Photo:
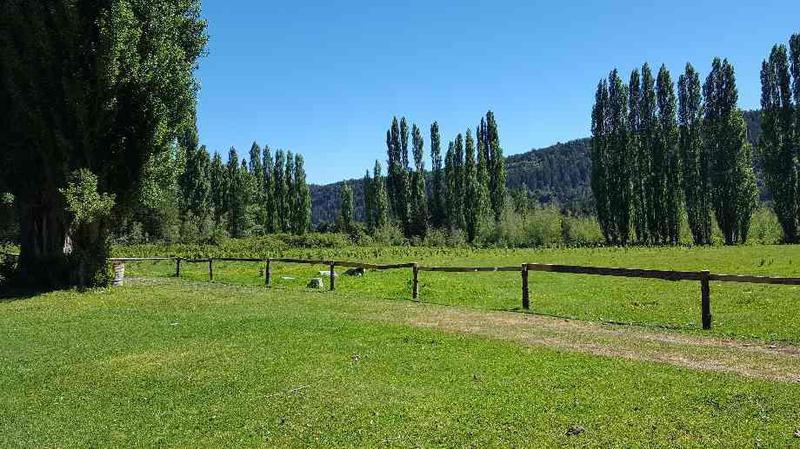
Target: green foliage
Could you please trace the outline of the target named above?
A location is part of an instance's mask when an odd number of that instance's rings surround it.
[[[761,76],[762,92],[761,96],[762,116],[761,124],[762,134],[759,144],[764,170],[766,184],[771,194],[773,207],[783,229],[784,241],[795,244],[798,240],[798,226],[800,222],[800,177],[798,173],[800,141],[797,101],[800,100],[800,95],[796,95],[793,102],[792,81],[795,86],[800,86],[798,67],[800,63],[800,44],[795,44],[790,59],[785,45],[774,45],[768,59],[762,62]],[[800,35],[794,35],[790,42],[799,41]],[[795,73],[793,81],[790,69]]]
[[[710,244],[712,235],[709,161],[705,146],[702,141],[702,96],[699,76],[691,64],[687,63],[684,74],[680,76],[678,85],[679,93],[680,153],[682,161],[682,180],[688,224],[695,244],[699,245]]]
[[[657,151],[660,169],[656,171],[657,187],[659,201],[650,204],[656,211],[658,227],[657,242],[661,244],[675,244],[679,243],[680,218],[682,211],[681,178],[681,167],[679,149],[679,133],[677,121],[677,107],[673,83],[669,72],[663,64],[659,71],[657,79],[657,102],[658,106]]]
[[[66,205],[66,211],[71,215],[71,227],[77,227],[106,219],[110,216],[116,197],[112,194],[98,192],[98,181],[97,176],[87,169],[79,169],[73,173],[69,179],[66,187],[59,190],[64,197],[64,201]]]
[[[349,184],[344,183],[340,193],[340,208],[339,217],[337,221],[337,227],[339,231],[347,233],[351,231],[353,227],[354,215],[354,205],[353,192]]]
[[[43,284],[50,281],[36,279],[37,265],[65,258],[64,247],[68,219],[58,189],[63,188],[74,169],[87,168],[96,174],[99,188],[117,196],[117,210],[122,214],[135,205],[146,174],[145,169],[155,156],[170,150],[179,135],[193,120],[198,86],[194,74],[207,40],[198,0],[186,0],[175,2],[118,0],[88,3],[61,0],[54,2],[32,2],[13,0],[0,5],[0,60],[5,61],[0,67],[0,101],[4,110],[4,118],[0,124],[7,164],[3,163],[9,191],[16,196],[21,212],[21,250],[20,269],[27,282]]]
[[[420,130],[415,123],[412,127],[412,144],[415,167],[414,171],[411,175],[410,205],[409,206],[410,212],[409,233],[413,236],[424,236],[428,226],[428,207],[427,192],[425,182],[425,167],[423,159],[424,155],[424,140]]]
[[[738,95],[733,68],[728,62],[717,58],[713,62],[711,72],[708,76],[703,91],[705,100],[703,125],[704,141],[710,160],[710,182],[712,189],[711,197],[717,222],[727,245],[746,241],[751,216],[756,205],[757,193],[750,146],[746,139],[746,126],[741,111],[737,108]]]
[[[432,163],[432,181],[430,207],[431,223],[434,228],[440,228],[446,225],[446,209],[445,205],[446,191],[447,186],[445,182],[441,151],[441,140],[439,130],[438,122],[434,122],[430,128],[431,150],[430,155]]]
[[[295,157],[295,180],[293,184],[295,193],[295,202],[293,206],[293,232],[298,235],[303,235],[311,228],[311,200],[310,191],[307,183],[303,156],[298,153]]]

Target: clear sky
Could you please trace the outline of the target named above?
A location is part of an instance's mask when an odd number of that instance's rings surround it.
[[[385,133],[393,115],[403,115],[423,128],[428,152],[428,128],[435,119],[440,124],[444,145],[458,133],[475,126],[489,108],[498,118],[502,146],[509,155],[589,135],[591,109],[596,82],[615,66],[627,77],[631,70],[647,60],[655,70],[664,62],[676,79],[688,60],[705,76],[714,56],[727,57],[736,69],[741,108],[757,108],[760,94],[759,65],[774,43],[787,41],[792,32],[800,32],[800,0],[768,1],[567,1],[540,2],[520,0],[468,1],[321,1],[205,0],[202,7],[209,22],[209,55],[200,64],[199,124],[201,140],[210,150],[225,153],[230,146],[245,154],[253,141],[303,153],[310,182],[325,183],[360,176],[378,159],[385,163]]]

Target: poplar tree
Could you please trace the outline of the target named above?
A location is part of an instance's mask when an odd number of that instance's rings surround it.
[[[693,236],[693,240],[696,245],[706,245],[711,243],[712,231],[708,157],[702,141],[702,122],[703,118],[701,85],[699,76],[691,64],[687,63],[684,72],[679,79],[679,112],[680,140],[679,144],[682,163],[682,184],[684,193],[688,224]]]
[[[387,195],[385,179],[382,175],[380,163],[376,159],[373,174],[373,178],[372,195],[374,204],[373,217],[373,229],[382,229],[388,222],[389,207]]]
[[[447,189],[445,204],[447,225],[452,230],[458,229],[459,224],[457,206],[457,198],[458,192],[456,182],[456,168],[454,143],[450,140],[445,158],[445,166],[444,170]]]
[[[227,169],[228,187],[226,199],[228,216],[228,232],[231,237],[237,238],[243,236],[244,232],[243,225],[245,221],[246,193],[245,179],[241,170],[237,153],[233,146],[229,151]]]
[[[353,192],[349,184],[344,182],[340,191],[340,211],[338,219],[338,228],[340,232],[351,232],[354,218],[354,207]]]
[[[606,79],[602,79],[598,83],[595,96],[595,101],[592,111],[592,134],[590,152],[592,167],[591,186],[594,200],[597,219],[606,242],[611,244],[614,240],[614,225],[611,207],[611,200],[609,178],[610,163],[609,132],[609,101],[608,84]]]
[[[292,223],[294,205],[297,203],[297,190],[295,184],[295,159],[293,154],[291,151],[287,151],[286,156],[286,160],[284,180],[286,184],[286,193],[284,197],[284,209],[286,212],[283,217],[282,226],[282,232],[290,232],[293,230]]]
[[[711,197],[717,222],[727,245],[746,242],[751,215],[756,205],[757,193],[753,171],[751,150],[746,138],[747,131],[743,116],[737,105],[738,98],[733,67],[727,61],[715,58],[703,88],[705,100],[704,114],[704,140],[710,160],[710,178],[712,190]]]
[[[638,147],[636,156],[638,173],[644,188],[644,223],[648,226],[643,236],[643,243],[658,242],[660,237],[659,232],[659,223],[661,222],[662,192],[659,181],[662,175],[663,165],[663,159],[658,153],[657,130],[658,126],[657,113],[657,99],[655,87],[655,81],[649,64],[645,63],[642,67],[642,79],[640,99]]]
[[[658,72],[657,87],[658,119],[658,146],[663,162],[663,170],[659,178],[660,195],[663,199],[663,203],[659,206],[662,211],[662,220],[659,224],[661,243],[677,244],[679,239],[681,208],[681,184],[679,146],[678,148],[679,134],[677,122],[677,106],[673,83],[669,71],[663,64]]]
[[[798,187],[798,142],[795,124],[796,105],[792,101],[791,78],[787,48],[783,45],[774,45],[768,59],[763,61],[761,73],[762,92],[761,97],[761,122],[762,134],[760,144],[766,184],[772,196],[772,205],[783,231],[783,239],[788,243],[796,243],[798,239]]]
[[[264,228],[266,233],[272,233],[276,232],[276,225],[277,221],[276,217],[275,186],[273,168],[274,170],[274,164],[271,153],[270,147],[268,145],[264,147],[262,158],[263,156],[262,166],[264,183],[262,197],[265,216]]]
[[[253,142],[249,154],[249,170],[254,183],[257,199],[261,204],[261,192],[263,192],[264,179],[264,175],[262,163],[262,151],[259,145],[255,142]]]
[[[428,218],[427,197],[425,182],[424,151],[424,139],[420,130],[415,123],[412,127],[412,145],[415,168],[411,178],[410,223],[410,234],[417,236],[424,236],[427,229]]]
[[[649,161],[649,155],[644,153],[648,150],[642,142],[643,133],[641,115],[642,91],[640,74],[638,69],[634,69],[630,75],[629,86],[629,108],[630,146],[633,157],[632,163],[633,167],[631,176],[632,194],[633,225],[638,243],[646,244],[649,239],[647,189],[648,176],[650,172]]]
[[[452,218],[456,229],[465,229],[466,225],[465,221],[464,204],[465,197],[464,156],[464,142],[462,134],[457,134],[454,144],[454,153],[453,161],[454,165],[452,174],[453,176],[453,186],[454,190],[453,199],[453,214]]]
[[[487,209],[485,188],[481,186],[478,177],[478,170],[476,158],[475,142],[472,136],[472,132],[468,129],[466,132],[465,147],[464,180],[465,195],[464,196],[464,213],[467,237],[469,242],[474,242],[480,231],[480,227],[483,221],[483,212]]]
[[[209,214],[209,209],[211,209],[211,180],[210,167],[211,163],[210,158],[205,146],[198,148],[187,148],[185,168],[179,179],[180,189],[181,187],[182,205],[181,209],[183,213],[189,212],[197,219],[204,220]]]
[[[430,132],[431,136],[431,159],[432,165],[431,169],[432,173],[431,202],[430,207],[432,226],[439,228],[444,226],[446,222],[445,218],[446,216],[444,202],[445,202],[446,188],[442,166],[441,143],[438,123],[434,122],[431,126]]]
[[[362,180],[364,195],[364,213],[365,221],[368,231],[373,232],[375,229],[374,225],[375,205],[374,190],[375,186],[371,177],[369,169],[367,169]]]
[[[486,139],[487,149],[489,156],[489,166],[491,175],[489,181],[489,186],[492,208],[494,212],[495,220],[499,221],[505,205],[506,197],[506,181],[505,160],[500,142],[498,127],[494,115],[492,111],[488,111],[486,115],[486,120],[487,132]]]
[[[402,126],[394,116],[391,127],[387,134],[388,176],[387,182],[388,188],[388,194],[393,217],[400,223],[404,230],[407,230],[408,218],[408,182],[407,178],[408,170],[407,144],[408,138],[407,124]],[[405,118],[403,118],[401,123],[405,124]]]
[[[215,226],[221,226],[223,218],[228,210],[228,204],[227,199],[228,193],[228,181],[227,170],[223,164],[221,156],[215,152],[211,165],[211,197],[213,208]]]
[[[308,187],[304,165],[304,157],[298,153],[295,157],[294,178],[293,186],[295,191],[295,203],[293,207],[294,212],[293,227],[294,234],[303,235],[311,228],[311,198],[309,186]]]
[[[482,117],[479,125],[476,131],[477,147],[477,178],[481,187],[486,193],[486,201],[484,205],[485,209],[491,206],[489,199],[489,187],[490,189],[489,176],[490,170],[489,165],[489,161],[487,131],[485,119]]]
[[[610,74],[608,83],[609,97],[608,142],[610,164],[608,174],[611,212],[614,218],[613,237],[614,243],[625,245],[629,241],[631,221],[631,198],[630,165],[631,156],[628,144],[629,132],[627,124],[627,106],[628,100],[626,87],[615,68]]]
[[[283,150],[280,149],[275,152],[275,163],[273,167],[274,199],[274,217],[273,219],[275,232],[284,232],[286,217],[288,214],[287,203],[286,199],[288,194],[287,185],[285,177],[286,156]]]

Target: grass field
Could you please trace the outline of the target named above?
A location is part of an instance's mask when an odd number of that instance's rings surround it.
[[[141,280],[119,289],[50,293],[0,304],[0,447],[138,447],[142,446],[225,447],[320,447],[343,446],[380,447],[797,447],[798,441],[800,383],[747,377],[723,371],[680,367],[693,351],[708,358],[724,357],[733,349],[704,337],[688,336],[686,356],[665,364],[563,348],[547,340],[525,343],[522,332],[505,321],[509,319],[534,320],[527,332],[536,333],[565,321],[553,318],[378,299],[365,292],[374,290],[399,297],[404,282],[389,275],[381,288],[345,281],[336,293],[161,279]],[[667,329],[657,342],[650,330],[622,325],[612,334],[626,341],[638,332],[659,351],[674,343],[676,333]],[[500,288],[502,280],[483,288],[477,281],[449,286],[459,298]],[[607,308],[587,309],[587,316],[602,310],[627,311],[623,299],[600,299],[618,287],[593,293]],[[470,327],[439,329],[456,321],[489,326],[498,318],[497,335],[478,335]],[[800,377],[799,355],[766,352],[758,357],[780,357],[785,369]],[[608,332],[607,326],[572,323],[579,327],[565,329],[562,335]],[[512,307],[501,296],[478,306]],[[232,266],[218,275],[245,282]],[[448,287],[428,287],[422,291],[443,296]],[[519,255],[487,254],[485,261],[511,258]],[[762,354],[743,344],[740,354]],[[742,364],[757,370],[760,364],[743,358]],[[580,252],[565,255],[579,262]],[[549,303],[537,296],[539,309]],[[568,437],[568,429],[584,432]],[[608,251],[609,262],[617,253]]]
[[[800,277],[800,246],[764,246],[714,247],[550,249],[527,250],[397,247],[366,248],[354,247],[319,249],[287,249],[276,251],[243,244],[238,248],[228,248],[224,254],[215,253],[215,247],[134,247],[116,249],[119,255],[153,255],[270,257],[282,256],[345,259],[367,262],[394,262],[417,261],[425,265],[518,265],[525,262],[684,270],[709,270],[718,273],[788,276]],[[566,274],[530,273],[531,307],[535,313],[595,321],[620,322],[674,328],[687,333],[708,334],[701,330],[699,283],[599,277]],[[711,335],[800,343],[800,287],[725,283],[711,284],[712,310],[715,322]],[[518,273],[491,273],[461,274],[421,273],[420,295],[421,301],[494,310],[518,310],[521,306],[520,277]],[[362,294],[371,298],[410,299],[410,269],[384,272],[369,272],[363,278],[339,277],[336,290]],[[263,265],[251,263],[232,263],[216,262],[214,281],[245,285],[263,285]],[[295,291],[303,290],[309,278],[318,276],[323,267],[276,264],[273,271],[274,286]],[[130,275],[169,276],[174,275],[174,263],[140,263],[127,265]],[[182,271],[185,279],[207,280],[207,264],[185,264]]]

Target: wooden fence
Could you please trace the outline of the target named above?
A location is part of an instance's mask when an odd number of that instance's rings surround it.
[[[421,272],[470,273],[503,272],[519,272],[521,276],[521,289],[522,309],[531,310],[528,277],[530,271],[587,275],[653,279],[668,281],[694,281],[700,283],[701,299],[701,316],[703,329],[711,329],[712,323],[710,288],[710,281],[786,285],[800,285],[800,278],[794,278],[721,274],[712,274],[709,270],[697,271],[684,271],[599,267],[530,263],[526,263],[516,266],[500,266],[496,267],[484,266],[465,267],[423,266],[415,262],[391,264],[375,264],[347,261],[282,258],[202,258],[192,259],[176,257],[150,257],[146,258],[115,258],[109,260],[115,264],[139,261],[176,261],[175,276],[181,277],[181,263],[208,263],[208,281],[214,281],[214,261],[227,262],[249,262],[265,264],[265,285],[271,288],[273,263],[282,263],[320,265],[328,267],[330,290],[335,290],[336,282],[335,267],[360,268],[373,270],[412,269],[412,299],[419,302],[419,280]]]

